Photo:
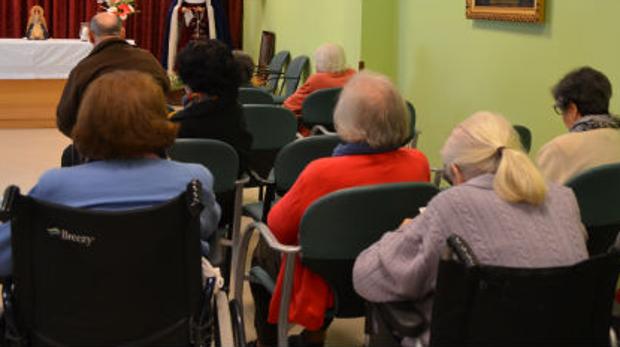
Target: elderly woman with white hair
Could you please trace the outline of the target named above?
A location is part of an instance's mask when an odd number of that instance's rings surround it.
[[[344,142],[335,149],[332,157],[315,160],[304,169],[292,187],[272,209],[268,217],[268,225],[280,242],[291,245],[298,244],[299,225],[303,214],[314,201],[325,195],[338,190],[358,186],[386,183],[421,181],[428,182],[430,178],[429,162],[423,153],[415,149],[399,147],[410,134],[409,116],[403,99],[392,83],[386,77],[368,72],[363,72],[353,77],[343,90],[335,110],[334,118],[336,130]],[[329,323],[324,320],[325,313],[333,304],[333,294],[325,281],[298,263],[295,270],[289,320],[307,328],[302,334],[293,338],[301,341],[292,345],[323,346],[325,331]],[[284,271],[281,266],[273,297],[253,287],[253,293],[257,309],[255,322],[258,339],[257,346],[276,346],[275,326],[279,305]],[[262,259],[255,259],[255,264],[261,265],[266,261],[280,258],[276,253]],[[266,308],[269,301],[269,325],[265,324]]]
[[[316,72],[309,77],[306,81],[295,93],[285,100],[283,106],[296,114],[301,114],[302,104],[306,97],[313,92],[321,89],[341,87],[345,85],[356,72],[356,71],[347,67],[344,49],[339,45],[332,43],[325,43],[316,50],[314,55]]]
[[[488,112],[481,112],[471,116],[454,129],[444,146],[441,153],[449,177],[456,186],[442,192],[432,199],[423,213],[396,231],[386,233],[381,239],[358,256],[354,267],[353,280],[356,291],[369,301],[378,302],[400,301],[426,298],[434,290],[440,256],[449,235],[457,234],[467,241],[482,264],[516,267],[550,267],[574,264],[588,257],[585,241],[585,229],[580,220],[580,212],[573,192],[568,188],[552,184],[547,185],[541,174],[521,148],[518,136],[505,118]],[[420,309],[430,322],[432,297],[420,304]],[[421,339],[428,343],[428,332]]]

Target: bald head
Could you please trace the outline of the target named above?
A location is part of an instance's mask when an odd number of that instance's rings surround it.
[[[93,36],[93,40],[96,45],[101,41],[107,38],[114,37],[122,37],[123,33],[122,23],[120,18],[114,14],[106,12],[102,12],[97,14],[91,19],[90,26],[90,31]]]

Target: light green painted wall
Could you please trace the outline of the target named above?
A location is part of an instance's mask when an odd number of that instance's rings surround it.
[[[451,129],[460,121],[475,111],[485,109],[502,113],[516,123],[527,125],[533,131],[534,155],[540,146],[558,134],[565,132],[560,120],[550,108],[553,102],[549,92],[551,86],[572,68],[589,65],[601,70],[609,77],[616,88],[620,88],[620,47],[617,43],[620,35],[620,26],[615,24],[620,13],[620,0],[547,0],[545,25],[535,25],[466,20],[464,13],[464,0],[400,0],[398,51],[399,63],[398,68],[399,84],[406,97],[413,101],[418,111],[420,128],[423,132],[418,145],[428,155],[435,166],[440,164],[438,152]],[[612,100],[611,111],[619,112],[618,97]]]
[[[365,63],[365,68],[385,74],[395,81],[397,74],[398,50],[397,46],[398,42],[398,12],[399,0],[362,0],[362,19],[361,50],[360,57]]]
[[[439,150],[453,127],[473,112],[484,109],[500,112],[516,123],[529,126],[533,133],[533,154],[548,140],[564,132],[561,122],[551,109],[550,87],[569,70],[584,65],[590,65],[605,72],[616,87],[620,87],[620,46],[616,44],[620,29],[616,24],[620,9],[620,0],[547,0],[545,24],[539,25],[503,22],[473,21],[465,18],[465,0],[245,0],[244,48],[257,58],[261,30],[271,30],[277,33],[277,48],[289,48],[293,54],[311,54],[317,46],[326,41],[338,42],[346,48],[349,65],[354,67],[359,59],[365,60],[367,67],[394,77],[405,97],[414,103],[418,112],[418,128],[423,131],[418,145],[429,157],[434,166],[440,165]],[[618,98],[613,98],[611,110],[619,112]]]
[[[283,49],[289,50],[293,56],[305,54],[313,58],[313,51],[324,42],[333,42],[342,45],[345,49],[349,66],[356,68],[360,56],[361,34],[361,0],[245,0],[244,7],[244,49],[256,59],[258,58],[261,32],[265,30],[276,32],[276,51]]]

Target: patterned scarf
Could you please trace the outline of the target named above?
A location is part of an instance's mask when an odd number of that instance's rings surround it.
[[[599,115],[591,115],[583,116],[581,119],[574,123],[569,132],[582,132],[596,129],[607,128],[611,128],[616,129],[620,128],[620,119],[619,119],[607,114],[603,114]]]

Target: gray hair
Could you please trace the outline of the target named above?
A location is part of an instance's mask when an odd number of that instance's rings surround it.
[[[325,43],[315,50],[315,56],[316,72],[322,72],[335,73],[344,71],[346,68],[346,59],[344,49],[339,45],[332,43]]]
[[[90,26],[90,30],[95,37],[112,36],[120,36],[122,29],[122,23],[121,19],[117,16],[106,12],[103,12],[96,15],[91,19]]]
[[[349,81],[344,87],[334,112],[334,121],[337,132],[343,141],[350,143],[367,142],[372,148],[393,148],[401,146],[410,135],[410,116],[406,107],[404,100],[392,82],[385,76],[370,72],[360,72]]]

